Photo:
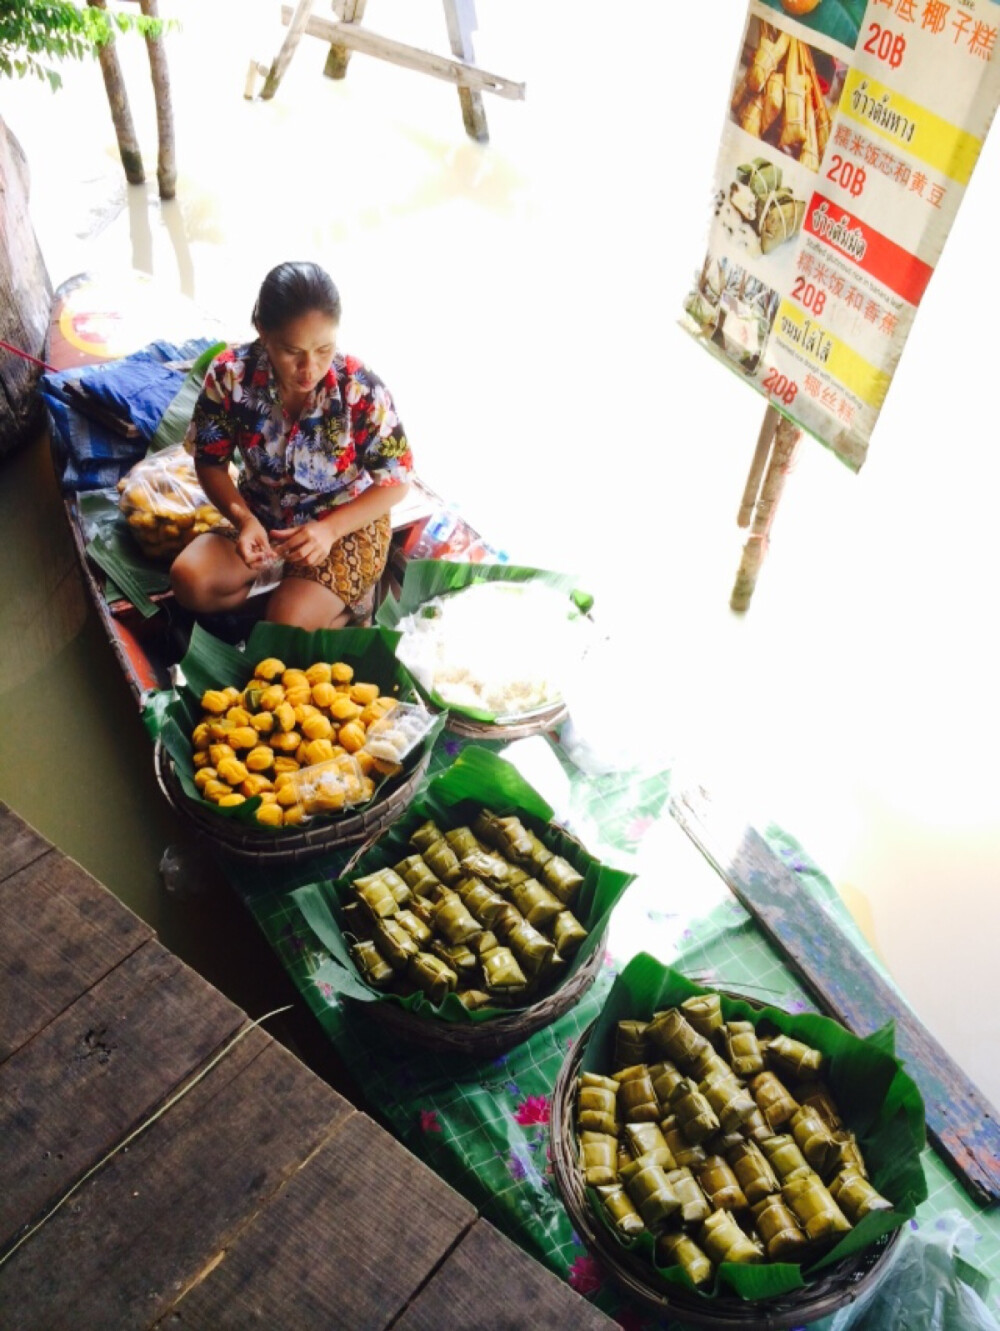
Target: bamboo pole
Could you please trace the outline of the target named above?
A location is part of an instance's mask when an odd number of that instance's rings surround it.
[[[156,108],[158,139],[158,159],[157,178],[160,198],[166,200],[174,198],[176,191],[176,168],[173,118],[169,74],[162,34],[145,34]],[[148,18],[159,19],[158,0],[140,0],[141,11]]]
[[[755,508],[751,532],[745,546],[731,595],[730,608],[736,612],[744,612],[748,608],[769,542],[769,535],[775,512],[800,443],[802,432],[795,423],[782,416],[778,421],[770,458]]]
[[[769,404],[765,413],[737,518],[737,525],[742,528],[749,528],[760,489],[761,481],[772,445],[779,418],[778,410]]]
[[[142,184],[145,180],[142,158],[131,115],[128,97],[117,55],[114,34],[107,41],[97,48],[97,52],[116,135],[119,153],[127,181],[132,184]],[[87,0],[88,6],[106,11],[106,0]]]

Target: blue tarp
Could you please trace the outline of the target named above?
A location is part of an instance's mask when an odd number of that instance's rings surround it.
[[[177,366],[189,362],[213,344],[213,338],[199,337],[177,344],[159,340],[128,356],[116,360],[42,375],[38,388],[49,409],[56,453],[61,465],[60,482],[64,491],[90,490],[111,487],[145,454],[162,416],[184,382],[186,370]],[[139,432],[138,438],[127,438],[83,414],[66,390],[68,384],[80,386],[100,405],[131,422]]]

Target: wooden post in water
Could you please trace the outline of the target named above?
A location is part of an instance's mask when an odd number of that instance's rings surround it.
[[[453,55],[470,65],[475,63],[472,35],[477,25],[474,0],[443,0],[450,44]],[[473,88],[459,86],[459,96],[464,125],[468,135],[478,142],[488,143],[489,135],[485,110],[481,93]]]
[[[160,198],[166,200],[174,198],[176,190],[176,170],[173,119],[169,75],[162,35],[146,34],[146,41],[157,115],[158,145],[158,185]],[[158,0],[140,0],[140,8],[145,16],[152,19],[159,19]]]
[[[28,204],[28,173],[25,157],[19,145],[0,118],[0,261],[0,339],[39,360],[43,359],[53,290],[30,220]],[[34,390],[42,366],[0,347],[0,458],[26,442],[41,422],[41,403]]]
[[[325,75],[334,79],[343,79],[346,75],[351,53],[351,49],[334,41],[330,46],[324,70]],[[367,0],[333,0],[332,7],[337,19],[342,22],[362,22]]]
[[[123,80],[113,34],[108,41],[98,46],[97,51],[116,134],[120,156],[127,180],[132,184],[142,184],[145,180],[142,158],[133,123],[126,89]],[[88,6],[106,11],[106,0],[87,0]]]

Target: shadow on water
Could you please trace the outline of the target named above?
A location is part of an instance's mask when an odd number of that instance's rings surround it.
[[[73,858],[154,929],[162,943],[254,1018],[290,1003],[293,1011],[268,1021],[267,1029],[346,1095],[359,1098],[320,1029],[251,916],[212,857],[166,803],[154,776],[151,745],[135,702],[84,589],[50,463],[47,436],[43,436],[0,464],[0,657],[0,798],[64,853]],[[179,890],[168,892],[160,873],[160,861],[166,848],[176,848],[186,869]]]

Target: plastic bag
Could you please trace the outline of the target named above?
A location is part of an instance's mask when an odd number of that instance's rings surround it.
[[[297,802],[309,816],[322,813],[337,813],[371,799],[374,792],[374,780],[363,771],[356,757],[344,752],[329,760],[303,768],[291,774],[290,783],[295,792]]]
[[[824,1331],[1000,1331],[1000,1325],[974,1286],[986,1291],[989,1282],[961,1256],[961,1250],[971,1251],[976,1238],[972,1224],[956,1210],[948,1210],[925,1228],[908,1229],[889,1270],[870,1294],[858,1303],[845,1307],[829,1320],[817,1324]]]
[[[119,506],[133,534],[147,557],[156,560],[171,560],[195,537],[216,527],[230,525],[210,502],[199,484],[192,459],[180,443],[141,459],[118,484],[120,495]]]

